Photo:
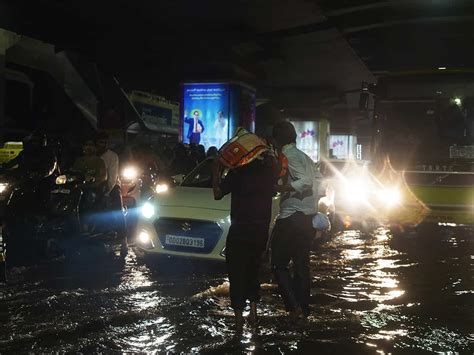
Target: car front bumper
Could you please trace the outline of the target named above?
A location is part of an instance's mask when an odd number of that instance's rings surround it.
[[[140,220],[136,228],[135,245],[139,255],[145,255],[149,257],[170,256],[170,257],[194,259],[222,262],[225,262],[225,251],[226,239],[229,227],[227,221],[221,223],[211,220],[200,220],[196,219],[168,217],[166,220],[176,222],[176,225],[187,223],[192,224],[202,224],[218,226],[219,230],[218,235],[211,238],[211,233],[218,233],[213,232],[208,229],[203,231],[208,233],[207,235],[203,234],[197,238],[197,234],[191,234],[190,231],[182,231],[182,236],[176,237],[181,239],[200,239],[204,240],[203,248],[172,244],[174,245],[167,244],[167,240],[166,235],[170,230],[160,230],[159,218],[149,222]],[[145,243],[140,236],[143,232],[148,236]],[[171,233],[175,235],[181,232],[175,228]]]

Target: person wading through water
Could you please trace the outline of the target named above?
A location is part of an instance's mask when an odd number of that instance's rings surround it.
[[[265,152],[248,164],[241,167],[230,170],[225,178],[221,178],[224,168],[217,157],[214,161],[213,178],[213,187],[215,199],[220,200],[225,195],[231,192],[231,225],[226,242],[226,263],[229,277],[231,305],[234,310],[236,329],[240,332],[245,322],[242,314],[246,304],[246,300],[250,300],[250,311],[249,320],[252,325],[257,325],[257,303],[259,299],[260,282],[258,276],[262,258],[267,243],[271,216],[272,198],[274,194],[273,186],[276,180],[278,167],[275,157],[270,152]]]
[[[276,185],[275,190],[281,193],[280,212],[274,229],[271,243],[272,255],[272,270],[275,276],[286,310],[295,317],[301,314],[306,317],[309,315],[310,283],[309,257],[311,244],[315,233],[312,221],[313,217],[316,213],[315,197],[313,193],[314,171],[314,162],[304,153],[296,147],[296,132],[294,126],[289,122],[283,121],[274,125],[273,134],[279,150],[286,158],[288,162],[288,176],[283,185]],[[293,277],[290,273],[289,265],[291,260],[293,264]]]

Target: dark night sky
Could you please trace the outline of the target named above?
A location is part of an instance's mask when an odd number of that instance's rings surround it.
[[[178,83],[183,80],[215,77],[243,79],[257,86],[260,98],[270,97],[282,101],[283,106],[303,106],[339,95],[344,91],[357,89],[363,80],[374,81],[371,71],[437,68],[443,66],[460,68],[471,66],[474,61],[474,2],[469,0],[435,1],[316,0],[206,1],[148,1],[36,0],[11,0],[0,2],[0,26],[54,44],[59,48],[71,49],[87,56],[105,71],[117,75],[124,86],[129,89],[151,90],[173,97],[177,95]]]

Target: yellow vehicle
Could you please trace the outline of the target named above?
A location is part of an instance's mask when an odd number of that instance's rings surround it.
[[[441,225],[474,225],[474,70],[453,71],[445,70],[386,74],[379,78],[376,86],[372,86],[370,91],[375,94],[373,124],[372,156],[381,160],[388,159],[393,170],[391,175],[397,177],[406,188],[408,199],[403,206],[407,215],[419,214],[422,222],[431,222]]]
[[[411,190],[419,200],[423,202],[430,210],[424,221],[438,223],[441,225],[468,224],[474,224],[474,172],[469,172],[455,171],[451,172],[423,171],[405,171],[405,177]]]
[[[9,161],[19,155],[19,153],[23,150],[23,146],[22,142],[8,142],[4,144],[3,148],[0,148],[0,165],[5,163]]]

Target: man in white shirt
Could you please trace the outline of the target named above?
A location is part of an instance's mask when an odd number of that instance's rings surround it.
[[[105,193],[107,209],[114,211],[114,219],[117,224],[118,232],[124,234],[119,236],[122,241],[121,253],[123,257],[126,254],[128,249],[125,226],[125,222],[122,211],[123,203],[119,183],[119,159],[117,154],[111,150],[107,148],[108,142],[108,136],[105,132],[101,132],[97,135],[96,142],[97,152],[105,163],[107,172],[107,178],[105,190]]]
[[[291,314],[297,314],[301,312],[305,316],[309,316],[310,280],[309,257],[311,243],[315,232],[312,226],[312,219],[316,212],[316,204],[313,184],[315,179],[314,162],[304,153],[296,147],[296,132],[294,126],[289,122],[283,121],[276,124],[273,130],[273,134],[281,153],[288,159],[288,173],[283,185],[278,185],[274,188],[282,194],[280,206],[280,212],[273,233],[272,244],[272,269],[278,283],[280,292],[287,311]],[[290,273],[289,262],[293,261],[293,278]]]
[[[105,163],[107,172],[107,179],[105,191],[105,195],[109,196],[114,187],[118,184],[119,172],[119,159],[117,154],[111,150],[107,149],[108,137],[104,131],[98,134],[96,141],[96,145],[98,153],[101,158]]]

